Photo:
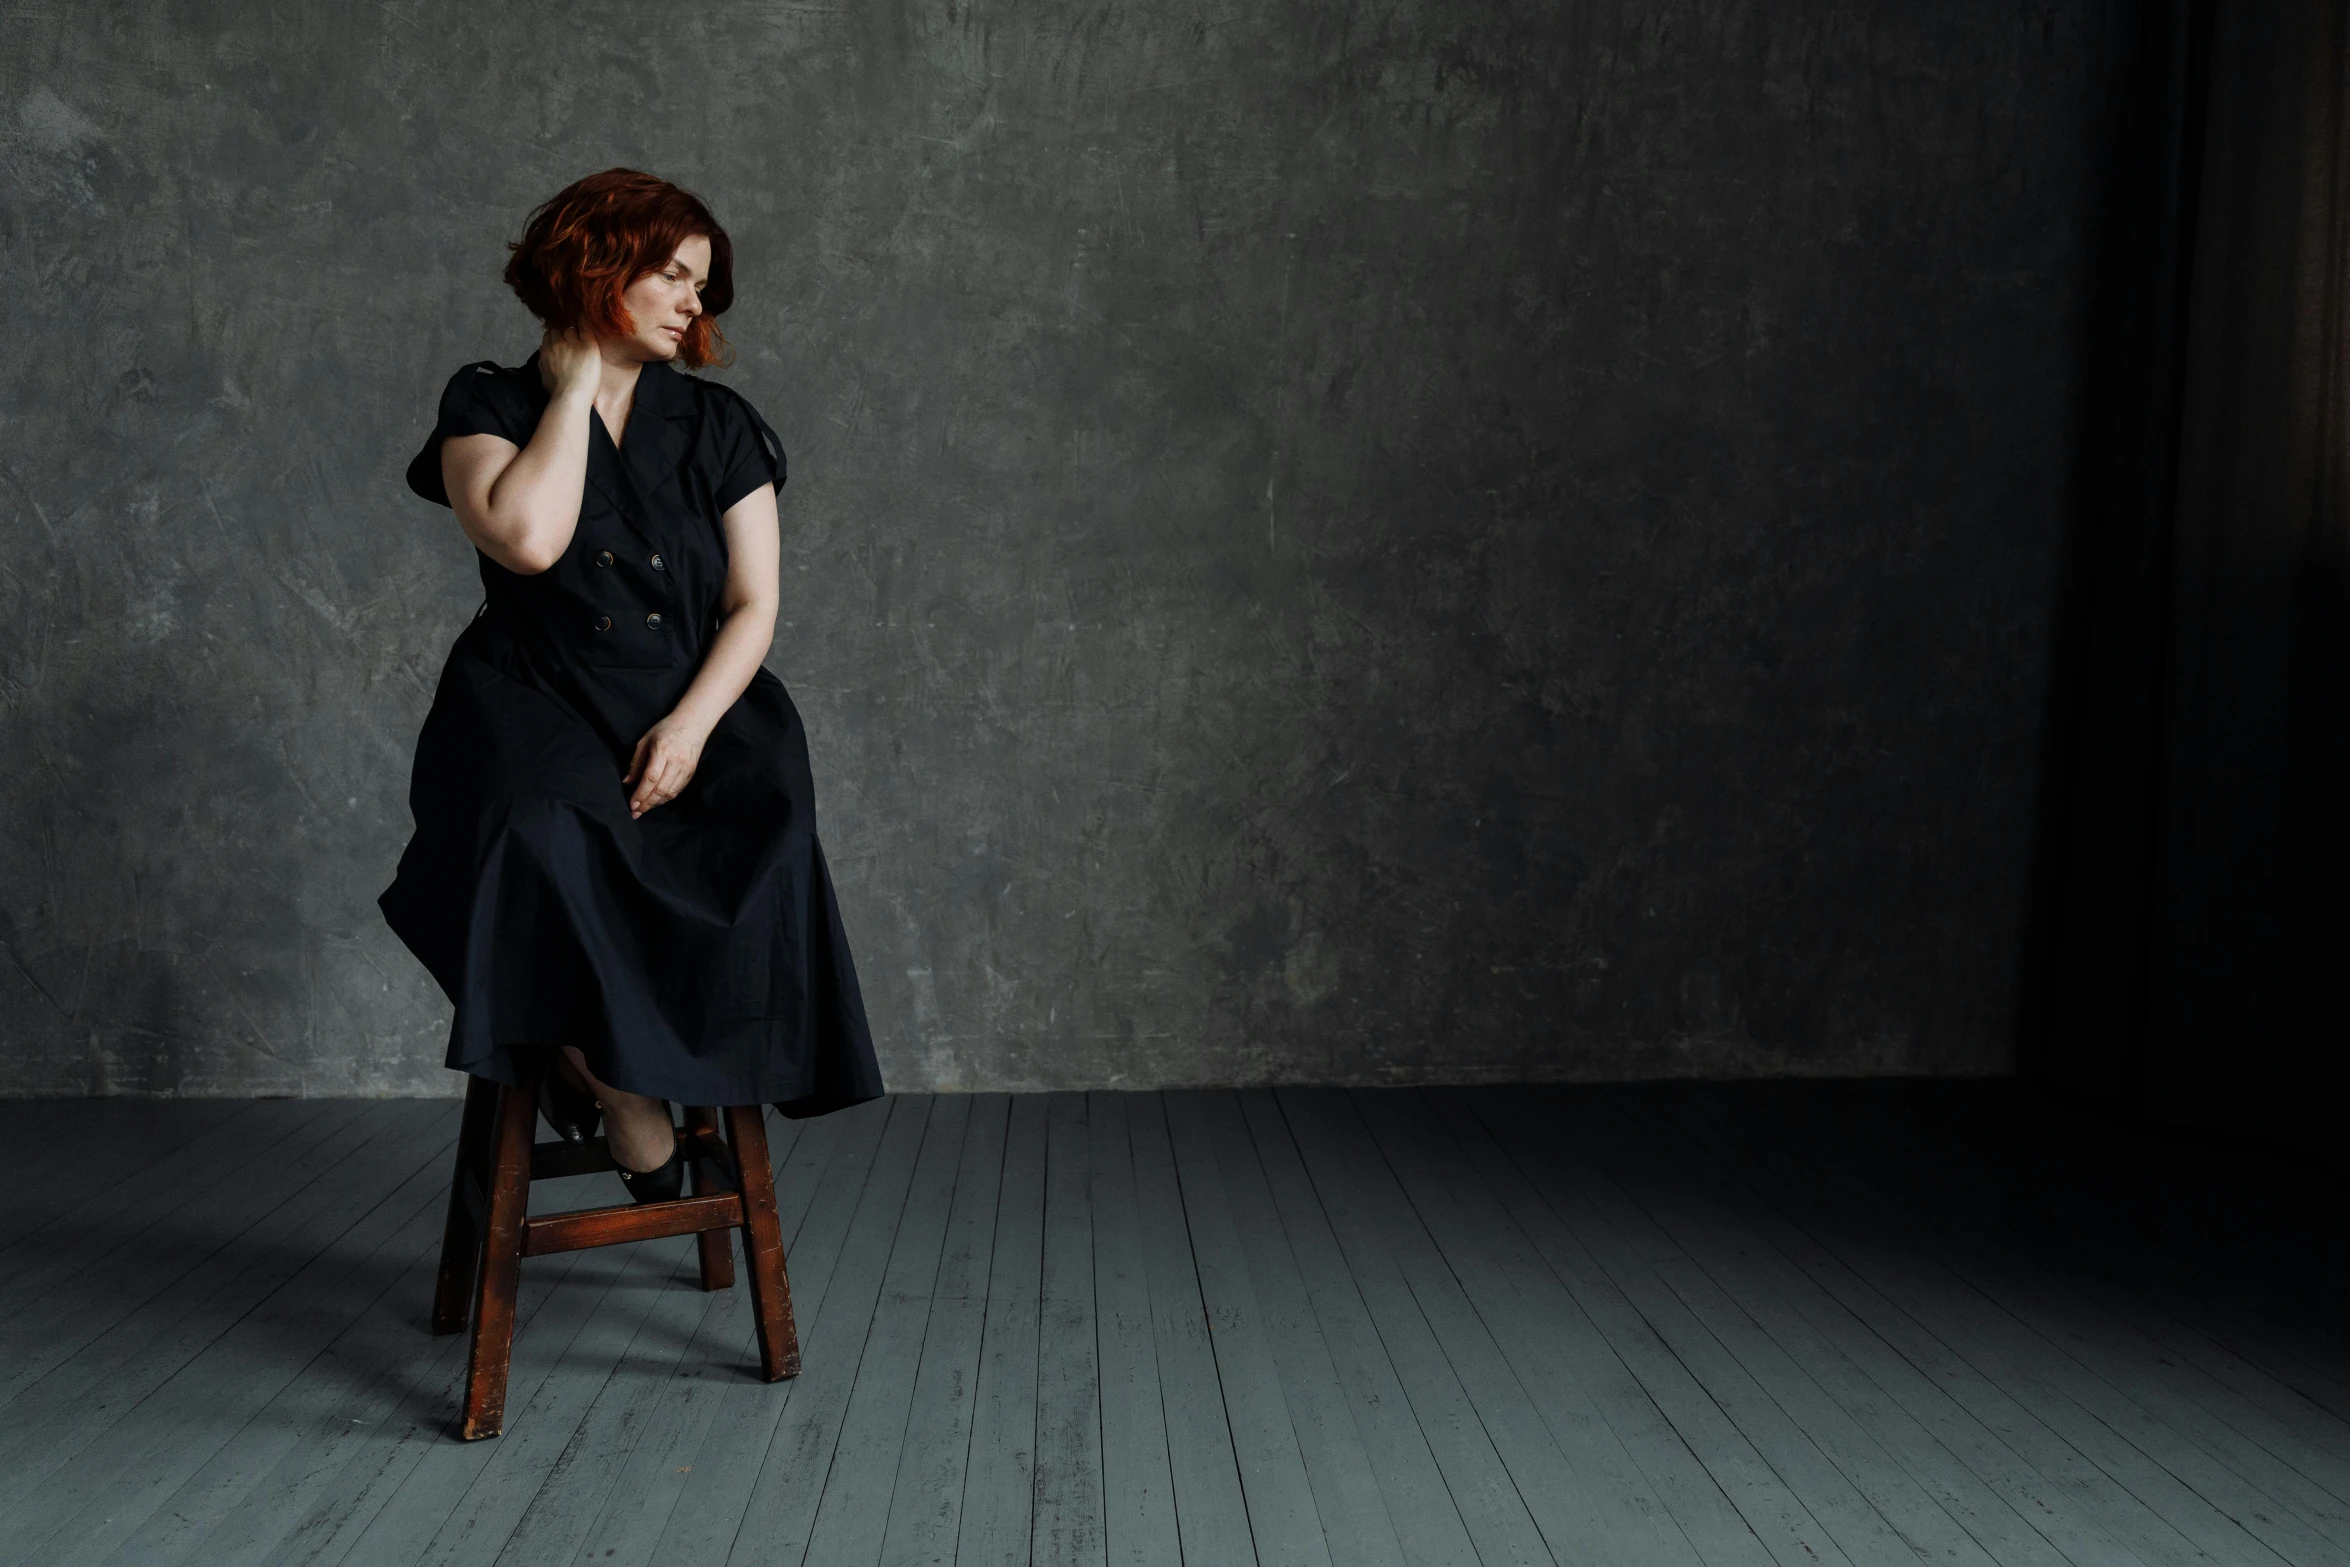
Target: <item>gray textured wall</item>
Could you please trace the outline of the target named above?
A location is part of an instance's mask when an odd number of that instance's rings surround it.
[[[709,197],[742,256],[731,372],[792,447],[779,670],[811,723],[822,814],[891,1081],[901,1087],[2004,1070],[2105,19],[2093,3],[1510,0],[785,6],[113,4],[0,17],[0,945],[0,1092],[443,1093],[444,1003],[374,911],[405,834],[409,750],[446,647],[478,601],[468,548],[398,477],[456,364],[524,356],[536,334],[495,276],[524,212],[566,180],[616,162],[662,171]]]

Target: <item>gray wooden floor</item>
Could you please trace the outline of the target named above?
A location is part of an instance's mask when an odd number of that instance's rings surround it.
[[[469,1446],[449,1436],[464,1342],[422,1330],[457,1112],[453,1102],[0,1103],[0,1563],[84,1563],[1251,1563],[2059,1564],[2350,1563],[2350,1357],[2333,1202],[2293,1166],[2241,1150],[2140,1137],[2030,1108],[1994,1085],[1752,1085],[1741,1087],[899,1098],[806,1125],[770,1120],[806,1370],[776,1387],[755,1381],[743,1290],[700,1294],[686,1240],[527,1261],[505,1437]],[[619,1199],[601,1177],[540,1187],[541,1209]]]

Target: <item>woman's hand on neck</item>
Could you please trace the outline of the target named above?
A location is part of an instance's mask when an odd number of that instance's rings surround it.
[[[621,442],[633,407],[633,397],[645,361],[630,352],[630,341],[601,339],[579,332],[559,334],[551,330],[543,333],[540,354],[540,376],[553,401],[594,406],[615,446]]]
[[[583,332],[557,332],[551,329],[544,332],[539,352],[539,372],[542,383],[554,399],[599,399],[605,373],[604,356],[598,340]]]

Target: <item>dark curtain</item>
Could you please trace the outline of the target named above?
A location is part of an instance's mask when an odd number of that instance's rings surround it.
[[[2072,551],[2053,671],[2034,919],[2026,956],[2023,1069],[2049,1083],[2167,1121],[2225,1127],[2331,1147],[2349,1079],[2342,993],[2350,965],[2350,855],[2343,824],[2350,794],[2350,553],[2344,485],[2350,442],[2344,311],[2350,241],[2349,57],[2342,0],[2149,0],[2114,152]]]

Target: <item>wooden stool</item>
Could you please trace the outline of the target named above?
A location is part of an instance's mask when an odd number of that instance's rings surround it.
[[[800,1362],[761,1106],[725,1108],[726,1140],[721,1140],[716,1108],[689,1105],[678,1137],[689,1162],[690,1195],[666,1202],[634,1203],[535,1217],[526,1215],[530,1181],[617,1169],[603,1137],[579,1145],[556,1141],[534,1144],[539,1070],[525,1069],[512,1088],[475,1076],[469,1079],[431,1323],[434,1334],[457,1333],[471,1322],[472,1334],[461,1434],[468,1441],[500,1434],[510,1359],[520,1258],[695,1232],[698,1238],[701,1288],[731,1288],[735,1272],[726,1230],[741,1227],[764,1378],[771,1382],[798,1374]]]

